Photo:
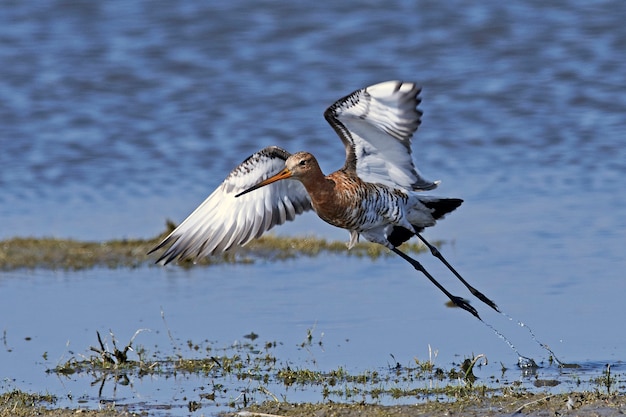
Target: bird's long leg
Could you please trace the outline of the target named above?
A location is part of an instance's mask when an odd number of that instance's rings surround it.
[[[495,310],[495,311],[500,312],[498,306],[491,300],[467,282],[455,269],[443,256],[437,248],[426,240],[420,233],[416,233],[417,237],[429,248],[433,256],[437,257],[468,289],[473,295]]]
[[[482,321],[475,308],[473,307],[467,302],[460,297],[454,296],[441,285],[419,262],[395,247],[392,247],[391,250],[398,255],[408,262],[417,270],[421,272],[438,288],[457,306],[469,312],[477,318]]]

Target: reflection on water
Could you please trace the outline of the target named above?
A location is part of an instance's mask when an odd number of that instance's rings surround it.
[[[566,362],[598,363],[623,361],[623,337],[606,317],[623,317],[625,216],[623,122],[626,100],[623,77],[626,72],[624,14],[609,4],[570,0],[547,4],[484,2],[474,4],[391,1],[382,5],[348,2],[293,4],[253,3],[126,2],[117,1],[76,3],[17,2],[0,14],[0,60],[7,64],[0,66],[0,236],[54,236],[96,240],[157,235],[167,217],[180,222],[244,157],[269,144],[316,153],[326,173],[343,165],[343,148],[321,115],[326,106],[346,93],[372,83],[399,77],[422,83],[424,119],[414,143],[414,157],[425,177],[444,180],[436,193],[465,199],[464,205],[426,234],[432,239],[448,241],[443,253],[459,271],[515,318],[527,323]],[[514,363],[517,358],[489,329],[473,319],[443,307],[437,291],[396,258],[375,262],[337,257],[276,264],[179,270],[175,268],[76,272],[16,272],[0,274],[0,314],[7,337],[0,359],[5,376],[26,389],[65,392],[64,384],[43,375],[45,369],[95,343],[95,330],[132,334],[140,326],[163,330],[159,307],[167,311],[170,326],[181,340],[209,338],[226,344],[251,331],[294,347],[313,324],[324,334],[327,351],[315,353],[318,366],[380,366],[392,354],[402,362],[424,354],[429,343],[438,349],[440,360],[448,364],[458,355],[483,352],[494,362]],[[545,355],[516,324],[494,313],[485,318],[514,342],[519,351],[545,363]],[[277,233],[312,233],[346,240],[348,235],[307,216]],[[449,274],[431,259],[423,259],[435,276],[445,281]],[[94,395],[85,383],[71,390]],[[290,352],[294,364],[307,359]],[[18,356],[23,367],[9,371]]]

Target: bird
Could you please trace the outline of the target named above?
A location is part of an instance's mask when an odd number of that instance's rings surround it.
[[[423,274],[457,306],[481,320],[477,310],[466,300],[451,293],[426,270],[421,263],[397,248],[415,235],[459,279],[472,294],[498,312],[496,304],[466,281],[449,263],[437,248],[425,239],[421,233],[461,205],[463,199],[432,196],[423,192],[434,190],[441,182],[426,180],[415,166],[412,156],[411,139],[421,123],[422,112],[419,108],[421,88],[415,82],[391,80],[361,88],[343,97],[326,109],[323,115],[345,146],[346,159],[342,168],[328,175],[324,175],[314,155],[308,152],[291,153],[277,146],[268,146],[253,154],[232,170],[221,184],[177,227],[148,253],[166,248],[156,262],[162,264],[187,259],[195,260],[224,252],[258,238],[273,227],[295,219],[301,213],[312,210],[325,222],[350,232],[349,249],[361,238],[382,245],[398,255]]]

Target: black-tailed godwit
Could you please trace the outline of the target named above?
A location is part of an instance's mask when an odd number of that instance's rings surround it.
[[[421,122],[422,111],[418,110],[420,89],[412,82],[388,81],[358,90],[337,101],[325,111],[324,116],[342,140],[346,151],[346,161],[342,168],[327,176],[323,174],[314,156],[306,151],[292,154],[276,146],[267,147],[252,155],[230,173],[224,181],[209,197],[151,252],[169,246],[157,261],[166,264],[178,259],[194,259],[220,253],[259,237],[274,226],[292,220],[300,213],[313,209],[324,222],[350,231],[349,249],[357,242],[360,236],[389,248],[421,272],[457,306],[480,318],[475,308],[463,299],[450,293],[416,260],[397,248],[415,234],[455,275],[474,295],[498,312],[496,304],[469,284],[421,234],[424,228],[435,225],[436,221],[461,205],[462,199],[429,196],[421,192],[436,189],[439,182],[425,180],[414,166],[411,153],[411,138]]]

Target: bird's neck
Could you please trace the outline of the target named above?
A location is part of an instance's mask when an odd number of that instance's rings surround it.
[[[319,176],[311,176],[303,183],[311,199],[313,208],[320,218],[330,224],[339,227],[344,227],[345,204],[343,204],[344,198],[339,187],[340,182],[335,173],[325,177],[320,171]]]
[[[325,176],[320,168],[301,180],[308,193],[313,201],[320,200],[325,200],[329,198],[334,194],[335,188],[335,183],[330,178]]]

